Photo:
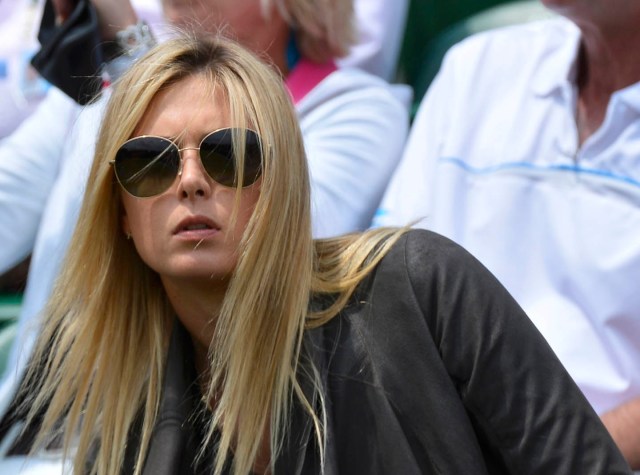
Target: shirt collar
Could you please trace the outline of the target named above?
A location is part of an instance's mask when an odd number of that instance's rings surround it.
[[[579,28],[567,19],[557,19],[558,29],[550,32],[550,37],[547,43],[545,52],[541,57],[538,68],[533,78],[532,85],[534,93],[541,96],[547,96],[569,85],[573,86],[575,82],[578,55],[580,46],[581,37]]]
[[[618,99],[626,104],[631,108],[640,113],[640,81],[635,83],[615,92],[613,96],[618,96]]]
[[[558,30],[552,32],[551,40],[547,44],[546,51],[542,58],[532,83],[534,93],[540,96],[547,96],[559,90],[566,89],[575,85],[577,72],[577,62],[581,39],[580,29],[569,20],[562,18],[557,20]],[[613,96],[635,110],[640,112],[640,81],[614,92]]]

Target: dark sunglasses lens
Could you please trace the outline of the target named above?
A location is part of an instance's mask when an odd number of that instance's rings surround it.
[[[168,140],[158,137],[139,137],[131,140],[122,145],[116,155],[115,162],[115,173],[122,186],[131,194],[138,197],[150,197],[166,191],[172,184],[176,177],[180,163],[179,153],[175,145]]]
[[[225,186],[232,187],[236,186],[236,172],[233,147],[233,136],[232,129],[224,129],[212,133],[204,138],[200,147],[200,153],[203,165],[209,176],[217,182]],[[257,134],[250,130],[244,131],[246,137],[244,167],[242,182],[243,187],[253,184],[261,174],[261,156],[260,143]]]

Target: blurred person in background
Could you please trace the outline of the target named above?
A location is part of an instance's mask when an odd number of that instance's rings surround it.
[[[543,0],[544,5],[561,15],[556,19],[479,34],[452,48],[419,110],[403,157],[376,218],[377,225],[405,224],[419,219],[418,225],[445,234],[474,254],[499,278],[538,327],[598,413],[634,469],[640,469],[640,267],[640,60],[640,3],[636,0]]]
[[[40,47],[37,38],[43,11],[44,0],[2,0],[0,4],[0,143],[37,109],[42,100],[50,96],[43,107],[26,129],[36,133],[44,139],[49,137],[52,142],[72,126],[73,118],[81,108],[41,77],[29,61]],[[40,172],[29,167],[16,166],[12,160],[6,159],[5,163],[0,163],[0,206],[6,207],[1,213],[7,213],[7,235],[15,223],[19,232],[7,237],[5,254],[0,251],[0,293],[15,293],[24,291],[30,261],[27,257],[33,245],[33,239],[20,228],[22,209],[20,205],[9,205],[14,188],[11,184],[24,179],[23,173],[35,173],[33,187],[44,186],[45,179],[41,181],[36,178]],[[133,0],[136,14],[147,23],[157,28],[161,28],[161,17],[160,0]],[[15,151],[25,134],[22,139],[10,139],[12,145],[0,146],[0,160],[4,160],[3,154],[15,153],[17,161],[24,160],[34,164],[38,158],[35,154]],[[47,157],[50,161],[55,149],[55,142],[48,145],[41,145],[42,158]],[[46,164],[40,164],[43,174],[51,173],[52,168]],[[28,207],[41,205],[32,203]],[[34,139],[30,144],[40,140]],[[14,247],[18,242],[23,244]]]
[[[37,38],[45,0],[2,0],[0,6],[0,140],[9,135],[34,111],[47,94],[50,84],[40,76],[29,62],[40,46]],[[161,15],[160,0],[132,0],[138,16],[153,25],[158,24]]]

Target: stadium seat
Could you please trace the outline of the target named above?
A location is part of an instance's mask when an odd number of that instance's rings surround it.
[[[2,374],[6,368],[7,361],[10,349],[16,334],[17,328],[17,319],[19,314],[22,297],[21,295],[7,294],[0,294],[0,374]]]

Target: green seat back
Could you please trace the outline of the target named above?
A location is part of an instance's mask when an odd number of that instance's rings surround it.
[[[504,3],[510,0],[410,0],[404,37],[399,59],[398,72],[398,81],[413,85],[421,68],[421,62],[424,57],[426,49],[431,41],[450,26],[478,12],[499,4]]]
[[[19,315],[22,298],[22,295],[14,295],[0,294],[0,376],[5,371],[9,353],[17,331],[17,320]]]

